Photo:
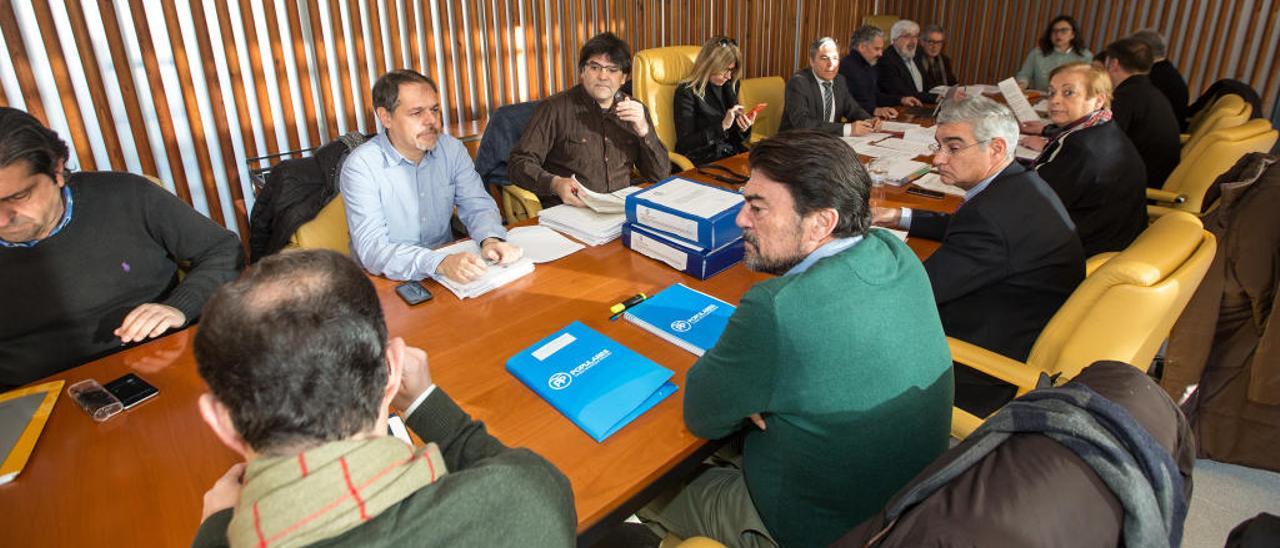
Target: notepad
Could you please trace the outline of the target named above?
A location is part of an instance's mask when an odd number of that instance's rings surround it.
[[[672,285],[625,312],[624,319],[700,357],[718,341],[736,308],[722,300],[678,283]]]
[[[0,455],[3,459],[0,463],[0,484],[7,483],[15,479],[25,466],[53,409],[65,381],[57,380],[0,394]]]
[[[674,373],[576,320],[571,324],[551,334],[509,359],[505,369],[598,442],[603,441],[676,391],[677,387],[670,380]]]
[[[535,263],[528,257],[523,257],[517,261],[507,264],[487,264],[486,272],[479,278],[467,283],[459,283],[444,276],[438,276],[435,280],[460,299],[472,298],[480,296],[533,272]],[[450,254],[465,252],[479,256],[481,251],[478,245],[472,240],[465,240],[435,250],[440,253]]]

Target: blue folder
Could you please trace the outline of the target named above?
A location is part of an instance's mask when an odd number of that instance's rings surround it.
[[[628,309],[624,315],[626,320],[698,356],[702,356],[706,350],[714,346],[727,326],[730,317],[737,308],[719,299],[677,283],[672,285],[639,304]]]
[[[505,366],[508,371],[597,441],[602,441],[676,391],[678,387],[669,381],[674,373],[579,322],[575,321],[510,358]]]

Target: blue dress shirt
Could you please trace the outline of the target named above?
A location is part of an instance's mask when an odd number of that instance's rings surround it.
[[[473,240],[479,243],[490,237],[506,238],[507,234],[496,205],[484,186],[464,145],[454,137],[441,133],[434,149],[430,151],[415,165],[397,151],[383,132],[355,149],[344,162],[340,180],[342,196],[345,204],[353,257],[369,272],[396,280],[415,280],[435,276],[437,268],[446,255],[431,250],[452,242],[450,219],[455,208]]]
[[[819,260],[828,257],[832,256],[852,247],[862,240],[862,235],[845,238],[836,238],[824,244],[813,251],[800,262],[785,273],[784,276],[788,276],[801,273],[808,269]]]

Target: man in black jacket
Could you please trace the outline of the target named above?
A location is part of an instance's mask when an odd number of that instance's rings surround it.
[[[916,57],[920,28],[914,21],[904,19],[896,22],[891,28],[890,36],[893,47],[886,49],[883,57],[877,64],[879,92],[888,100],[907,106],[919,106],[924,102],[933,102],[935,98],[924,85],[924,73],[916,64]]]
[[[941,26],[934,24],[924,26],[920,38],[921,47],[917,50],[916,63],[923,73],[924,79],[924,90],[928,91],[938,86],[950,86],[958,84],[958,80],[954,72],[954,66],[950,58],[942,52],[945,38],[945,34]]]
[[[864,25],[856,30],[851,37],[849,53],[840,61],[839,72],[844,78],[854,99],[865,111],[872,112],[879,118],[896,118],[897,112],[893,107],[900,103],[896,100],[891,100],[880,93],[876,65],[884,54],[885,46],[884,32],[880,28],[870,25]]]
[[[906,227],[912,235],[941,241],[941,247],[924,262],[947,334],[1019,360],[1025,360],[1041,330],[1084,277],[1084,253],[1075,228],[1059,198],[1042,178],[1014,162],[1013,151],[1018,135],[1018,125],[1010,109],[978,95],[946,105],[939,116],[936,137],[939,148],[933,159],[943,182],[966,190],[964,204],[953,214],[881,208],[874,209],[876,225]]]
[[[1152,51],[1145,42],[1132,38],[1124,38],[1107,46],[1105,50],[1107,57],[1105,67],[1115,87],[1112,108],[1115,123],[1127,134],[1138,150],[1146,167],[1149,188],[1160,188],[1179,163],[1181,146],[1179,125],[1173,107],[1163,93],[1153,85],[1148,75],[1153,63]]]
[[[812,43],[809,49],[810,57],[810,67],[797,72],[790,77],[785,89],[783,118],[779,127],[779,132],[794,128],[814,129],[839,136],[863,135],[872,132],[879,126],[879,122],[858,105],[850,94],[845,79],[837,72],[840,62],[838,46],[834,38],[824,37]]]

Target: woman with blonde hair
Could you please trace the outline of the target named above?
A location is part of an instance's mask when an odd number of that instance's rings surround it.
[[[746,151],[745,144],[756,115],[746,113],[738,102],[738,83],[743,58],[736,42],[724,36],[714,36],[703,45],[690,73],[677,87],[674,94],[676,140],[675,151],[687,157],[697,166]]]
[[[1124,132],[1114,123],[1108,107],[1112,92],[1112,85],[1107,73],[1083,61],[1059,66],[1050,72],[1048,90],[1048,112],[1051,123],[1043,133],[1050,136],[1034,164],[1034,169],[1056,192],[1074,223],[1087,255],[1124,250],[1148,224],[1145,201],[1146,171],[1137,149]]]

